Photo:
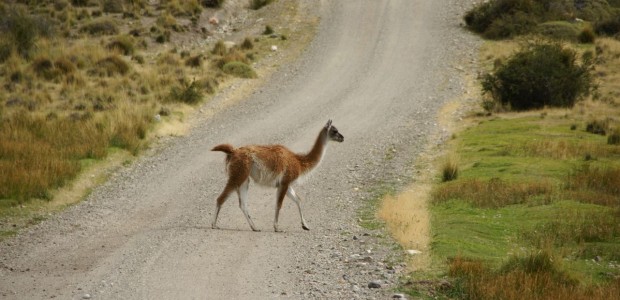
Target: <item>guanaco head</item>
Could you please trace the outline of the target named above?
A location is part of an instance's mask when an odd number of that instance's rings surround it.
[[[330,125],[332,124],[332,120],[329,120],[325,126],[325,128],[327,131],[328,136],[329,140],[340,142],[343,142],[344,140],[344,136],[338,132],[338,129],[334,126]]]

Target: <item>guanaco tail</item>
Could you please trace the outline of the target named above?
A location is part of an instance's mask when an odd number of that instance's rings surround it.
[[[298,154],[294,153],[282,145],[250,145],[234,149],[230,144],[221,144],[214,147],[211,151],[220,151],[226,153],[226,164],[228,176],[228,180],[224,189],[217,199],[217,204],[214,218],[212,224],[212,228],[218,228],[217,223],[219,213],[222,205],[233,191],[237,192],[239,199],[239,206],[253,231],[259,231],[254,224],[248,212],[247,205],[247,198],[250,178],[258,184],[277,188],[277,200],[274,224],[274,230],[279,233],[278,222],[279,214],[285,195],[294,201],[298,208],[303,230],[309,230],[301,209],[301,199],[292,188],[292,184],[302,176],[307,174],[319,165],[325,153],[329,141],[343,142],[344,138],[332,124],[330,119],[321,130],[311,150],[305,154]]]

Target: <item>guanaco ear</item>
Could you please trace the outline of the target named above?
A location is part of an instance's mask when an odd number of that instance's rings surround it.
[[[331,127],[332,121],[333,120],[329,119],[325,126],[326,129],[329,129]]]

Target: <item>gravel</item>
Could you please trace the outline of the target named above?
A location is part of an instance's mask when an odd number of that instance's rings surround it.
[[[0,243],[0,299],[149,299],[153,298],[266,299],[280,298],[303,299],[385,299],[406,297],[394,293],[399,277],[407,271],[400,257],[403,253],[393,251],[393,243],[382,230],[369,230],[359,226],[357,212],[381,185],[390,185],[400,189],[416,179],[415,157],[430,143],[440,143],[448,137],[447,131],[437,125],[437,114],[442,105],[453,99],[469,100],[464,77],[474,71],[478,41],[462,29],[462,13],[474,1],[334,1],[317,6],[316,1],[299,0],[300,8],[308,13],[302,17],[322,16],[318,36],[298,60],[288,64],[281,49],[264,64],[265,69],[278,64],[279,69],[265,84],[239,81],[203,107],[192,120],[192,131],[188,136],[166,138],[133,164],[117,171],[84,201]],[[329,117],[346,138],[344,143],[331,145],[321,167],[296,190],[303,199],[304,213],[312,230],[308,232],[301,229],[296,208],[288,199],[281,213],[280,226],[287,233],[272,233],[275,191],[251,184],[249,210],[261,232],[251,232],[233,196],[225,204],[220,215],[220,230],[210,229],[215,199],[225,184],[222,154],[208,151],[215,144],[227,142],[237,146],[253,143],[282,143],[299,152],[308,149],[319,130]]]

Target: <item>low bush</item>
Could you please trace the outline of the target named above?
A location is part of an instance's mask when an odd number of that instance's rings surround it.
[[[540,30],[537,25],[543,23],[553,21],[573,21],[576,17],[593,22],[609,19],[612,15],[610,5],[605,1],[594,0],[578,1],[573,2],[568,1],[528,0],[492,0],[481,3],[466,13],[464,19],[468,28],[490,39],[501,39],[529,33]],[[568,33],[565,28],[555,28],[551,31],[544,31],[543,27],[544,34],[551,34],[558,33],[564,36]]]
[[[577,41],[578,36],[580,33],[581,27],[577,24],[564,21],[554,21],[552,22],[547,22],[537,25],[535,32],[549,38],[566,41],[573,42]]]
[[[263,30],[263,35],[270,35],[274,33],[275,32],[271,26],[270,25],[266,25],[264,31]]]
[[[108,49],[118,51],[122,54],[125,55],[130,55],[134,54],[135,49],[133,36],[132,37],[128,35],[122,35],[113,39],[107,46]]]
[[[256,10],[260,9],[274,1],[272,0],[252,0],[250,3],[250,8],[254,10]]]
[[[257,78],[258,76],[254,70],[248,65],[242,62],[236,61],[231,61],[233,62],[226,63],[221,69],[225,72],[224,73],[232,75],[236,77],[245,78]]]
[[[188,84],[183,84],[180,86],[174,86],[171,88],[169,96],[170,100],[175,101],[181,102],[189,104],[195,104],[199,102],[203,98],[203,94],[199,86],[198,82],[194,81]]]
[[[203,56],[204,55],[199,54],[198,55],[189,57],[186,59],[185,64],[187,66],[197,68],[201,66],[202,66]]]
[[[117,34],[119,31],[116,24],[113,20],[109,19],[98,19],[100,20],[95,20],[85,24],[80,28],[80,32],[84,32],[94,36],[101,35],[110,35]]]
[[[220,8],[223,4],[226,1],[224,0],[202,0],[201,3],[204,6],[210,8]]]
[[[493,73],[486,74],[482,81],[483,92],[490,94],[495,101],[508,106],[517,111],[542,108],[546,106],[559,107],[572,107],[579,99],[588,94],[592,88],[592,77],[590,70],[592,63],[591,59],[585,59],[581,66],[577,62],[577,54],[572,50],[565,48],[559,44],[534,44],[513,55],[504,63],[499,63]]]
[[[102,8],[103,12],[110,13],[121,13],[124,11],[123,0],[103,0],[101,6],[102,4]]]
[[[127,62],[117,55],[113,55],[107,57],[100,60],[96,63],[98,70],[98,74],[108,76],[120,75],[124,75],[128,73],[130,69],[130,65]]]

